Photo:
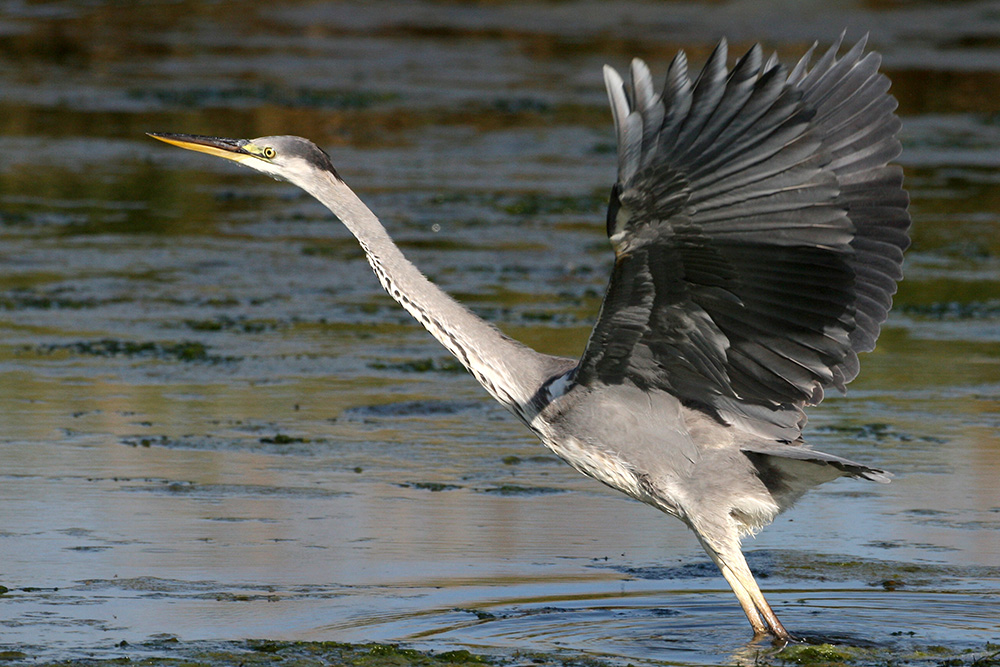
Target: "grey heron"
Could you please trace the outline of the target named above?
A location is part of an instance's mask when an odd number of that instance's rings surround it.
[[[337,173],[328,155],[310,141],[295,136],[269,136],[250,140],[158,133],[150,136],[178,146],[222,157],[295,184],[323,203],[356,237],[383,288],[452,353],[487,390],[557,454],[577,470],[685,522],[732,588],[756,635],[786,641],[791,637],[768,605],[741,552],[741,538],[762,528],[813,486],[844,476],[888,482],[888,472],[811,449],[803,443],[804,407],[819,404],[828,388],[841,391],[859,373],[858,352],[872,351],[899,281],[910,221],[901,168],[887,164],[900,153],[895,105],[878,53],[866,51],[864,38],[840,56],[842,37],[811,66],[814,45],[790,70],[754,46],[729,69],[724,39],[692,82],[683,51],[672,60],[662,92],[656,92],[648,67],[640,59],[631,61],[629,86],[610,66],[603,71],[617,137],[618,170],[605,222],[615,257],[611,278],[593,331],[579,360],[541,354],[509,338],[444,293],[403,256],[378,219]]]

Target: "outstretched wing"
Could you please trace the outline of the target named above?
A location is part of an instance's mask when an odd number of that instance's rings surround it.
[[[645,63],[632,61],[630,89],[612,68],[604,71],[618,137],[619,174],[612,193],[606,226],[617,257],[600,315],[574,377],[581,385],[632,383],[643,388],[659,388],[766,437],[793,441],[804,423],[801,407],[821,402],[826,387],[841,389],[859,373],[857,352],[872,350],[899,280],[909,224],[901,169],[886,164],[900,153],[895,105],[877,53],[864,53],[864,39],[838,59],[839,41],[810,69],[811,49],[789,73],[774,57],[764,62],[756,45],[728,71],[726,41],[719,44],[692,85],[683,52],[671,64],[663,93],[656,95]]]

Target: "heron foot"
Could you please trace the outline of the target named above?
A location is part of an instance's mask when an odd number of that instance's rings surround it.
[[[772,629],[768,628],[761,630],[755,630],[754,637],[751,643],[755,644],[760,642],[769,641],[774,648],[779,649],[783,648],[789,644],[796,643],[800,643],[804,641],[788,632],[779,624],[780,629],[776,631]]]

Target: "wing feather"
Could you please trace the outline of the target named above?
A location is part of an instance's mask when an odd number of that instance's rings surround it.
[[[886,164],[900,152],[895,100],[888,94],[889,82],[879,71],[881,59],[860,40],[839,58],[843,35],[810,67],[814,46],[789,71],[755,45],[728,70],[726,41],[720,42],[693,84],[683,51],[671,62],[662,93],[656,94],[648,67],[638,59],[630,65],[630,87],[609,67],[604,72],[619,144],[619,179],[612,192],[607,228],[617,257],[598,320],[575,374],[577,383],[631,384],[665,390],[727,422],[774,439],[794,441],[804,423],[802,407],[820,402],[826,388],[842,389],[859,371],[857,352],[872,350],[896,289],[910,222],[900,168]]]
[[[691,107],[686,117],[673,149],[679,153],[689,150],[693,142],[702,136],[702,131],[714,113],[727,88],[723,84],[727,75],[726,61],[728,50],[727,43],[724,38],[713,51],[695,83],[692,93]]]

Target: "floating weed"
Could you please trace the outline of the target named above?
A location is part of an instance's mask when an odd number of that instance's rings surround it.
[[[493,102],[492,107],[497,111],[501,113],[511,114],[534,113],[550,113],[553,109],[552,105],[545,101],[533,98],[523,97],[511,99],[498,99]]]
[[[561,461],[557,457],[542,455],[535,455],[527,457],[522,457],[515,455],[510,455],[502,458],[501,461],[504,465],[511,465],[509,466],[520,465],[526,463],[558,463]]]
[[[277,329],[281,326],[277,320],[259,319],[248,319],[240,317],[235,318],[224,315],[208,319],[196,320],[190,319],[184,320],[183,325],[191,330],[203,332],[232,331],[247,333],[259,333],[264,331]]]
[[[376,370],[393,370],[397,371],[418,373],[435,372],[455,373],[465,371],[465,368],[455,359],[449,357],[447,358],[428,358],[418,359],[395,363],[379,362],[373,362],[369,364],[369,367]]]
[[[859,425],[837,424],[820,426],[813,429],[817,433],[830,433],[847,436],[863,440],[905,442],[918,441],[942,444],[947,441],[931,436],[918,436],[897,430],[885,423],[871,423]]]
[[[480,411],[484,409],[484,401],[432,400],[418,400],[360,406],[345,409],[337,419],[358,419],[426,417],[438,415],[454,415],[474,411]]]
[[[477,492],[495,494],[505,496],[528,496],[561,493],[565,490],[551,487],[531,487],[509,484],[503,484],[495,487],[476,489]]]
[[[471,614],[476,616],[479,621],[492,621],[498,618],[496,614],[482,610],[469,608],[454,608],[453,611],[463,613]]]
[[[603,155],[617,154],[617,144],[610,142],[597,142],[591,146],[590,151],[592,154]]]
[[[794,644],[785,647],[774,656],[782,661],[802,665],[833,665],[852,664],[859,656],[858,650],[848,647],[829,644],[812,645]]]
[[[506,213],[517,216],[532,216],[556,214],[585,214],[597,213],[607,206],[607,194],[602,192],[573,196],[560,196],[536,192],[531,192],[512,197],[504,197],[497,202],[497,207]]]
[[[365,257],[363,249],[355,244],[346,248],[339,243],[327,244],[314,243],[302,246],[300,251],[303,255],[308,256],[328,257],[340,260],[345,260],[357,259]]]
[[[609,662],[591,656],[564,651],[557,653],[522,651],[497,655],[477,654],[463,648],[436,653],[388,643],[349,644],[332,641],[309,642],[259,639],[222,642],[184,642],[171,635],[164,634],[138,644],[118,643],[116,647],[128,650],[130,657],[66,659],[58,661],[39,660],[28,653],[13,647],[0,651],[0,660],[12,665],[29,664],[33,667],[108,667],[125,664],[139,664],[160,667],[188,667],[195,664],[210,667],[268,667],[277,664],[287,667],[325,667],[329,665],[349,665],[353,667],[458,667],[472,665],[554,667],[607,667],[625,664],[621,661]],[[808,665],[814,667],[909,665],[932,667],[1000,667],[1000,651],[996,645],[987,644],[985,649],[954,650],[938,646],[904,649],[870,647],[864,648],[825,643],[821,644],[793,644],[778,650],[756,650],[751,663],[759,667],[797,665]],[[473,614],[482,622],[501,618],[488,612],[460,608],[455,611]],[[542,608],[533,613],[557,613],[565,611],[557,608]],[[241,602],[243,596],[237,596],[232,602]]]
[[[345,496],[348,492],[312,487],[282,486],[273,486],[257,484],[203,484],[190,481],[162,479],[120,480],[124,483],[121,489],[126,492],[161,495],[179,495],[197,498],[215,500],[227,498],[258,498],[275,497],[297,499],[323,500]]]
[[[908,315],[931,320],[950,321],[979,320],[1000,318],[1000,301],[989,300],[985,301],[963,302],[954,301],[925,304],[900,304],[900,311]]]
[[[133,447],[140,447],[149,448],[155,446],[170,446],[172,442],[167,436],[163,435],[164,436],[152,437],[148,437],[126,438],[122,440],[122,444]]]
[[[676,566],[652,566],[638,567],[615,565],[610,565],[611,569],[615,570],[634,578],[648,580],[662,580],[719,577],[717,567],[712,563],[705,560]],[[761,571],[754,566],[754,572],[759,578]],[[599,565],[593,567],[606,567],[603,562]]]
[[[746,557],[751,568],[758,577],[765,578],[773,576],[789,581],[858,581],[868,586],[891,590],[907,587],[915,588],[955,580],[991,580],[1000,577],[1000,568],[992,566],[945,566],[937,564],[920,564],[879,559],[866,559],[829,554],[812,553],[793,550],[763,549],[746,552]],[[640,579],[674,579],[718,577],[718,569],[709,561],[705,560],[674,566],[631,566],[611,565],[612,569]]]
[[[312,441],[306,438],[289,436],[281,433],[278,433],[271,437],[263,437],[259,439],[259,442],[266,444],[275,444],[284,445],[289,444],[308,443]]]
[[[93,341],[81,341],[64,344],[47,344],[35,346],[25,346],[24,350],[46,355],[62,352],[67,352],[71,354],[104,357],[144,357],[175,360],[185,362],[220,363],[238,361],[239,357],[225,357],[208,354],[208,346],[196,341],[184,341],[173,343],[127,341],[106,338]]]
[[[1000,667],[1000,647],[987,643],[984,649],[956,649],[935,645],[904,649],[873,646],[861,647],[840,644],[823,643],[819,644],[796,644],[787,646],[769,656],[761,656],[756,662],[758,666],[791,664],[835,667],[843,665],[925,665],[929,667]]]
[[[463,487],[459,485],[435,482],[413,482],[409,483],[402,483],[398,486],[405,488],[412,488],[434,492],[439,492],[444,491],[461,489]]]
[[[471,663],[480,664],[487,664],[486,659],[481,656],[474,654],[467,650],[463,649],[458,649],[437,654],[434,656],[437,661],[459,664],[467,664]]]
[[[428,202],[437,205],[470,204],[488,208],[518,217],[548,215],[599,214],[608,206],[608,193],[603,188],[588,193],[569,195],[555,195],[550,193],[533,191],[514,194],[507,192],[482,193],[454,192],[433,195]]]
[[[21,310],[76,310],[89,309],[112,304],[128,302],[132,300],[124,297],[98,299],[90,297],[81,297],[74,294],[72,289],[60,287],[55,289],[41,291],[34,289],[20,288],[12,289],[0,295],[0,310],[16,311]]]
[[[254,437],[223,437],[207,434],[175,437],[148,435],[123,437],[120,442],[124,445],[139,448],[162,447],[168,449],[211,451],[248,450],[284,455],[307,455],[315,453],[316,449],[328,443],[324,438],[307,438],[287,435],[279,432],[273,435]]]

